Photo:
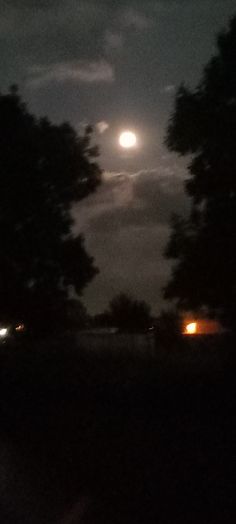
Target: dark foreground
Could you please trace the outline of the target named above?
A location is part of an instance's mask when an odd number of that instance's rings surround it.
[[[155,358],[105,352],[94,355],[83,353],[73,346],[73,341],[65,339],[55,343],[39,344],[25,343],[23,348],[0,348],[0,371],[1,375],[0,408],[1,425],[0,438],[0,522],[7,524],[43,523],[136,524],[161,523],[222,524],[235,522],[235,482],[236,433],[235,358],[233,339],[208,343],[200,341],[192,347],[158,350]]]

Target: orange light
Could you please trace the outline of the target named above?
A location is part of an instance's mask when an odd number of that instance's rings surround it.
[[[197,322],[192,322],[188,324],[187,324],[185,328],[185,334],[188,335],[193,335],[197,333]]]

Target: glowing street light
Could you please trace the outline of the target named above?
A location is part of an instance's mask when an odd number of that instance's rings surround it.
[[[197,334],[197,322],[192,322],[188,324],[187,324],[185,328],[185,334],[188,335],[192,335]]]
[[[6,328],[0,328],[0,337],[5,338],[3,337],[7,336],[8,332],[8,329]]]

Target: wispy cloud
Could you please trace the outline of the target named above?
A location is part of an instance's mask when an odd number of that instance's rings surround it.
[[[78,232],[78,228],[86,231],[91,229],[100,233],[108,234],[109,231],[112,234],[119,230],[134,228],[138,227],[147,228],[151,225],[156,225],[169,229],[169,222],[171,214],[175,212],[186,212],[188,209],[188,201],[184,192],[183,180],[181,177],[170,170],[164,170],[163,167],[150,170],[144,170],[136,172],[103,172],[103,183],[96,193],[88,197],[85,202],[74,207],[73,213],[75,220],[75,231]]]
[[[34,88],[40,87],[48,84],[52,82],[64,83],[68,81],[78,83],[87,83],[110,82],[114,82],[114,70],[111,64],[103,59],[96,61],[78,61],[57,63],[50,65],[38,65],[30,68],[28,74],[28,85]]]
[[[96,128],[99,134],[104,134],[102,133],[106,132],[109,127],[109,126],[108,122],[104,121],[99,121],[98,123],[97,121]]]

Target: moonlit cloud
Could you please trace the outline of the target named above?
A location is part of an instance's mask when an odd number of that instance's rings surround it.
[[[109,128],[109,124],[105,121],[99,121],[98,123],[97,121],[96,128],[99,134],[104,134]]]
[[[104,60],[98,60],[100,61],[88,62],[83,61],[67,62],[69,63],[64,62],[55,64],[49,66],[41,65],[30,67],[28,85],[34,88],[44,86],[52,82],[64,83],[68,81],[78,83],[87,83],[110,82],[114,81],[114,71],[112,66]]]
[[[188,208],[188,202],[186,196],[184,195],[183,182],[179,177],[174,174],[164,174],[158,170],[142,171],[135,173],[105,173],[103,184],[96,195],[89,197],[91,214],[88,214],[89,219],[87,225],[85,225],[84,218],[84,213],[81,208],[78,210],[79,217],[82,210],[84,228],[88,227],[94,231],[104,231],[114,233],[132,227],[132,228],[141,227],[147,230],[152,225],[157,225],[168,229],[171,215],[179,211],[183,212],[187,212]],[[84,204],[86,215],[88,211],[88,205]],[[77,223],[81,226],[81,219]]]
[[[91,308],[95,311],[103,310],[113,295],[121,290],[125,290],[137,296],[137,290],[140,297],[146,299],[152,306],[154,313],[162,306],[161,290],[170,273],[170,263],[164,259],[163,254],[170,232],[169,221],[172,213],[180,211],[186,213],[188,207],[187,200],[184,194],[182,177],[162,161],[161,165],[156,169],[133,172],[104,172],[103,177],[103,183],[95,194],[91,195],[72,210],[75,221],[74,231],[77,235],[81,230],[85,235],[88,250],[93,254],[100,269],[100,274],[89,287],[85,294],[85,301],[89,302]]]

